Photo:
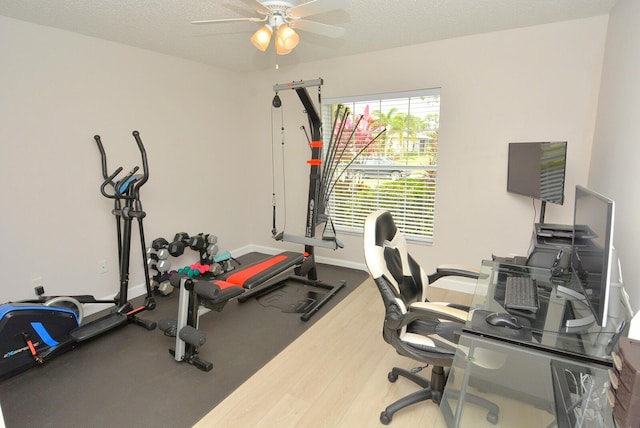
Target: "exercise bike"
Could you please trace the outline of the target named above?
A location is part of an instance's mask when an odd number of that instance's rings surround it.
[[[97,299],[90,295],[62,296],[45,296],[43,287],[36,287],[37,298],[14,303],[0,304],[0,379],[4,379],[46,362],[53,357],[76,347],[81,343],[131,323],[141,326],[148,330],[154,330],[157,323],[140,318],[136,315],[146,310],[153,310],[156,305],[152,292],[148,270],[144,267],[146,296],[142,305],[135,307],[128,301],[128,288],[131,246],[132,224],[135,218],[139,226],[142,260],[147,260],[142,219],[146,216],[140,200],[140,189],[148,179],[148,166],[146,152],[138,132],[132,131],[142,159],[142,174],[137,174],[139,167],[134,168],[122,178],[118,179],[124,168],[120,167],[108,174],[106,156],[99,134],[94,138],[100,152],[103,178],[100,191],[103,196],[114,201],[113,213],[116,219],[120,284],[119,291],[113,299]],[[83,304],[106,304],[113,305],[112,311],[84,324]]]

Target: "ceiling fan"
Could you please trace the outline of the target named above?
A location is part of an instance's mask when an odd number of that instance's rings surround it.
[[[291,52],[297,45],[299,41],[299,36],[293,28],[333,38],[338,38],[343,36],[345,32],[344,28],[304,19],[309,16],[339,9],[349,8],[350,0],[312,0],[298,5],[292,0],[240,0],[255,8],[260,17],[253,17],[231,18],[192,21],[192,24],[205,24],[238,21],[265,22],[263,26],[253,34],[250,40],[256,48],[264,52],[269,45],[272,36],[275,30],[276,36],[274,43],[278,55],[285,55]]]

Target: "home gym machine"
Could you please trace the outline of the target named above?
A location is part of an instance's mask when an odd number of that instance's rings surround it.
[[[274,108],[280,107],[281,103],[277,94],[280,90],[291,89],[296,91],[305,109],[311,129],[311,159],[306,162],[310,165],[310,176],[305,237],[301,237],[277,231],[276,224],[275,190],[274,196],[272,236],[278,241],[286,241],[304,245],[305,253],[287,251],[219,275],[206,275],[195,279],[185,274],[174,274],[169,282],[179,290],[178,317],[174,320],[164,319],[159,321],[159,329],[169,336],[175,337],[176,345],[170,352],[176,361],[188,363],[204,371],[212,370],[213,364],[199,357],[199,348],[206,342],[206,334],[198,329],[199,317],[209,310],[221,311],[231,299],[236,298],[241,304],[252,297],[260,298],[293,282],[326,291],[322,297],[304,306],[301,321],[307,321],[347,283],[343,281],[336,285],[328,284],[318,279],[314,255],[314,247],[322,247],[336,250],[344,246],[334,235],[315,238],[316,227],[327,220],[324,210],[330,190],[329,181],[335,171],[322,167],[322,126],[320,117],[307,91],[307,87],[317,87],[320,92],[322,79],[273,86],[276,93],[273,103]],[[293,268],[295,275],[278,281],[276,277]],[[331,157],[336,155],[335,147],[330,147]]]
[[[142,326],[148,330],[154,330],[157,323],[144,320],[136,315],[143,311],[155,309],[155,302],[151,292],[149,276],[145,265],[145,276],[147,293],[143,305],[135,307],[128,301],[129,264],[131,244],[132,220],[136,219],[139,225],[142,257],[146,259],[142,220],[145,216],[140,199],[140,189],[148,180],[148,167],[146,153],[138,132],[134,130],[133,135],[142,157],[142,174],[135,174],[139,169],[138,165],[122,178],[117,178],[124,169],[120,167],[108,175],[106,155],[99,136],[94,138],[100,152],[104,180],[99,189],[103,196],[114,201],[113,213],[116,219],[117,239],[119,262],[120,287],[117,295],[112,299],[97,299],[90,295],[64,296],[45,296],[43,287],[36,288],[38,298],[15,303],[0,304],[0,380],[46,362],[54,357],[77,346],[81,343],[130,323]],[[115,306],[112,311],[87,323],[83,323],[84,313],[83,304],[107,304]]]
[[[310,134],[308,143],[311,150],[311,159],[306,160],[310,167],[307,206],[307,212],[304,236],[298,236],[277,231],[276,218],[275,188],[274,190],[272,234],[275,240],[295,243],[304,245],[304,253],[302,262],[294,270],[295,275],[291,276],[280,281],[256,288],[243,294],[237,299],[242,303],[252,297],[258,298],[283,287],[291,282],[327,290],[323,297],[308,307],[301,317],[302,321],[307,321],[323,306],[345,286],[346,282],[342,281],[336,285],[328,284],[318,279],[315,258],[315,247],[322,247],[337,250],[345,245],[334,236],[324,236],[320,239],[315,237],[317,227],[328,220],[324,212],[325,206],[323,196],[329,184],[326,180],[326,175],[322,167],[323,163],[322,149],[323,145],[321,116],[316,109],[307,89],[311,87],[317,87],[319,96],[323,80],[319,78],[314,80],[300,81],[284,84],[276,84],[273,88],[275,94],[272,104],[274,108],[279,108],[282,104],[277,92],[285,90],[294,90],[298,96],[303,106],[309,122]]]

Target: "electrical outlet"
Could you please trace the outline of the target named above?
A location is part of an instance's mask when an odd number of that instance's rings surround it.
[[[41,277],[36,277],[31,280],[31,284],[33,288],[43,287],[43,278]]]
[[[98,261],[98,272],[101,274],[106,274],[108,271],[107,261],[105,260],[102,260]]]

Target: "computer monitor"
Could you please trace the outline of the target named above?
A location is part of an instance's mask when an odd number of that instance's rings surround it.
[[[546,202],[562,205],[564,201],[564,189],[567,151],[567,142],[511,142],[508,148],[508,165],[507,188],[508,192],[531,197],[542,201],[540,216],[540,223],[544,223],[544,215]]]
[[[613,249],[614,214],[615,208],[614,201],[589,189],[578,185],[576,189],[574,212],[574,223],[573,250],[571,266],[577,277],[585,298],[591,309],[595,318],[595,322],[602,327],[606,326],[609,304],[610,285],[612,272],[612,265],[617,263]]]

